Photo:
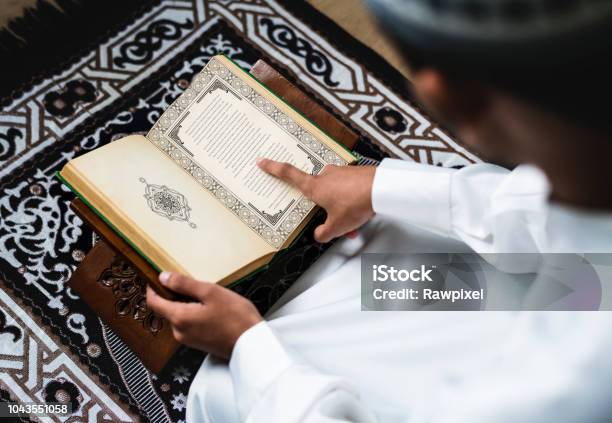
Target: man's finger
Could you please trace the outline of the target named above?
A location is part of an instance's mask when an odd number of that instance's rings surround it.
[[[184,327],[188,324],[189,318],[199,311],[198,307],[202,307],[202,305],[197,303],[187,303],[171,301],[164,298],[155,293],[151,287],[147,286],[147,294],[146,298],[148,307],[157,315],[166,319],[175,327]]]
[[[316,241],[322,243],[326,243],[330,241],[335,237],[333,229],[333,225],[328,219],[326,222],[320,225],[316,228],[314,232],[314,236]]]
[[[211,288],[211,284],[207,282],[198,281],[183,275],[176,273],[163,271],[159,274],[159,280],[161,284],[175,292],[203,301],[205,297],[209,292]]]
[[[146,298],[148,307],[156,314],[169,320],[170,320],[173,315],[173,311],[176,303],[163,298],[155,293],[151,287],[147,286],[147,293]]]
[[[280,179],[285,182],[288,183],[304,193],[307,189],[312,177],[312,176],[300,170],[288,163],[284,163],[266,159],[258,159],[257,164],[260,169],[269,174]]]

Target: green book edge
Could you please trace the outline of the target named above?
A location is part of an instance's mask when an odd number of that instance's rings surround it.
[[[59,171],[55,171],[55,176],[79,198],[89,208],[99,217],[118,235],[127,243],[144,259],[158,272],[162,271],[144,252],[117,228],[82,195],[69,183],[62,177]],[[266,270],[270,265],[266,264],[237,280],[226,285],[227,289],[233,287],[239,284],[245,280],[257,274]],[[277,252],[274,256],[275,257],[285,254],[290,247],[294,245],[297,240],[303,236],[305,232],[309,227],[308,223],[300,232],[289,246]]]
[[[55,176],[77,196],[89,208],[99,217],[118,235],[127,243],[144,259],[158,272],[162,271],[144,252],[117,228],[83,196],[69,183],[62,177],[59,171],[55,171]],[[237,280],[226,285],[226,287],[230,288],[240,283],[246,279],[253,276],[258,273],[267,269],[268,265],[263,265],[263,266]],[[279,254],[286,249],[280,250],[276,254]],[[299,236],[303,235],[301,232]]]

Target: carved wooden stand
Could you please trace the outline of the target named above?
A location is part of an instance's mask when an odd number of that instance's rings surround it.
[[[101,240],[92,248],[69,281],[71,287],[132,350],[152,372],[159,373],[180,345],[174,338],[168,323],[147,310],[145,297],[147,283],[164,296],[172,299],[173,294],[158,283],[156,270],[79,199],[75,199],[71,204],[72,208],[86,224],[90,225],[100,236]],[[260,60],[254,66],[250,72],[270,89],[328,133],[332,137],[352,149],[359,138],[355,133],[264,62]]]
[[[79,199],[74,199],[70,206],[80,218],[100,235],[101,239],[89,252],[69,281],[71,287],[132,350],[149,370],[158,373],[179,347],[173,336],[168,323],[147,309],[145,296],[147,283],[157,280],[157,272],[120,237],[111,229]]]

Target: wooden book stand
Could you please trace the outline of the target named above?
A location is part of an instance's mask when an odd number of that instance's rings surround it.
[[[180,345],[174,338],[168,323],[148,310],[145,297],[147,282],[164,296],[172,296],[157,280],[158,272],[79,199],[74,199],[70,205],[76,214],[100,236],[101,240],[92,248],[73,275],[69,282],[70,286],[94,311],[132,350],[152,372],[159,373]],[[259,59],[250,72],[271,90],[333,137],[351,150],[356,143],[359,136],[267,64]]]

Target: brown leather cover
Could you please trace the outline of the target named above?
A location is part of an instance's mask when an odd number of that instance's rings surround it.
[[[318,126],[329,135],[337,141],[341,143],[349,149],[353,149],[359,137],[356,133],[349,128],[324,108],[317,103],[302,91],[296,87],[272,67],[262,60],[258,60],[252,68],[250,72],[254,76],[274,93]]]
[[[166,321],[155,316],[146,309],[145,292],[146,282],[161,295],[167,298],[179,298],[159,283],[157,278],[158,272],[86,205],[77,198],[71,204],[72,208],[82,220],[96,231],[102,239],[91,250],[70,279],[69,284],[80,296],[99,316],[132,350],[152,372],[159,373],[180,345],[173,338],[171,329]],[[263,61],[259,60],[251,70],[251,74],[335,139],[352,150],[359,137],[340,121],[311,99]]]

